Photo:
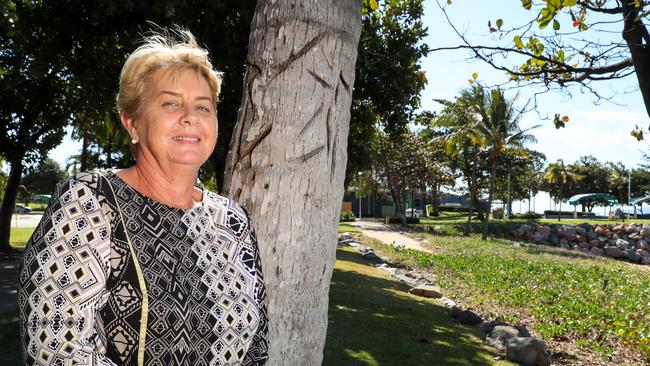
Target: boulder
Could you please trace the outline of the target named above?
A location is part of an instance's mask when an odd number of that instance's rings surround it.
[[[631,249],[625,252],[625,258],[632,262],[633,263],[639,263],[642,257],[641,255],[637,254],[635,250]]]
[[[519,363],[525,366],[550,366],[551,364],[550,358],[545,344],[542,339],[531,337],[513,337],[508,340],[506,344],[506,358],[511,361]]]
[[[533,230],[533,226],[528,224],[522,224],[519,229],[525,232],[526,231],[531,231]]]
[[[650,235],[650,226],[646,225],[645,224],[639,233],[639,234],[644,237],[649,237]]]
[[[597,247],[593,247],[590,249],[590,253],[594,255],[598,255],[600,256],[604,255],[604,250]]]
[[[589,241],[589,245],[590,247],[594,247],[598,248],[600,244],[600,241],[598,239],[594,239]]]
[[[640,263],[644,265],[650,265],[650,256],[642,256],[641,259]]]
[[[584,228],[580,226],[577,226],[576,228],[576,232],[578,235],[585,236],[587,235],[587,230]]]
[[[632,234],[637,233],[638,229],[637,229],[636,225],[632,224],[625,226],[625,231],[628,235]]]
[[[557,234],[552,234],[550,237],[549,241],[554,245],[559,245],[560,240]]]
[[[518,330],[519,332],[519,337],[531,337],[531,335],[527,328],[525,326],[521,325],[514,325],[514,328]]]
[[[590,248],[590,244],[586,242],[582,241],[578,243],[577,246],[582,249],[586,249]]]
[[[551,229],[549,226],[543,225],[539,225],[541,226],[537,226],[536,231],[540,233],[546,238],[550,237],[551,233]]]
[[[409,293],[419,296],[429,298],[441,298],[443,294],[441,289],[437,286],[433,285],[429,285],[423,284],[410,289]]]
[[[605,227],[601,226],[596,226],[596,228],[594,230],[595,233],[600,236],[605,236],[607,232],[607,229]]]
[[[451,299],[445,297],[441,297],[440,300],[445,307],[446,308],[449,310],[450,310],[455,307],[457,307],[457,304]]]
[[[459,323],[467,325],[474,325],[479,324],[483,322],[483,319],[477,314],[472,311],[468,310],[464,310],[466,311],[462,311],[455,316],[455,318]]]
[[[650,256],[650,252],[646,251],[648,250],[641,249],[637,249],[636,252],[643,257],[646,256]]]
[[[648,248],[648,244],[646,240],[642,239],[639,239],[636,244],[635,248],[638,249],[644,249]]]
[[[367,252],[363,254],[363,257],[367,260],[376,264],[380,264],[384,262],[380,257],[375,254],[373,250],[368,250]]]
[[[524,233],[524,237],[528,240],[532,240],[534,236],[534,232],[532,231],[527,231]]]
[[[545,240],[545,236],[542,233],[538,232],[534,232],[532,239],[533,242],[538,243],[539,243]]]
[[[493,320],[491,321],[485,321],[481,324],[481,328],[486,335],[489,335],[496,326],[505,326],[509,325],[505,322],[498,320]]]
[[[631,248],[631,245],[629,241],[622,239],[617,239],[615,245],[621,249],[622,250],[627,250]]]
[[[586,235],[589,240],[594,240],[598,238],[598,236],[596,232],[595,231],[591,231],[586,234],[588,235]]]
[[[499,325],[494,327],[492,331],[486,337],[486,341],[492,346],[498,349],[502,350],[506,348],[507,341],[512,338],[519,336],[519,331],[515,328],[511,326],[503,325]]]
[[[606,246],[608,247],[604,247],[604,250],[607,255],[614,258],[621,258],[625,257],[625,252],[616,246]]]
[[[560,239],[560,246],[563,248],[570,249],[571,247],[566,239]]]

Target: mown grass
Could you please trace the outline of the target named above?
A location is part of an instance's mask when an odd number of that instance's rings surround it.
[[[337,250],[337,260],[330,288],[329,321],[323,364],[328,366],[369,365],[514,365],[505,361],[494,361],[494,352],[484,345],[477,328],[464,327],[452,321],[441,306],[432,301],[407,294],[408,287],[389,278],[387,272],[375,268],[368,264],[358,252],[346,248]]]
[[[359,229],[356,227],[348,223],[341,222],[340,224],[339,222],[339,232],[355,232],[355,233],[359,232]]]
[[[578,346],[588,347],[602,354],[610,354],[623,350],[650,361],[650,271],[645,267],[553,247],[530,245],[514,248],[511,241],[502,239],[481,241],[479,236],[464,237],[456,235],[433,235],[418,233],[427,240],[433,254],[386,245],[369,239],[370,245],[394,261],[423,269],[436,275],[437,282],[451,298],[460,299],[464,306],[479,309],[485,316],[532,325],[535,332],[546,339],[571,340]]]
[[[18,228],[12,227],[10,234],[10,244],[14,249],[21,250],[25,248],[27,242],[30,238],[35,229],[34,227],[28,228]]]

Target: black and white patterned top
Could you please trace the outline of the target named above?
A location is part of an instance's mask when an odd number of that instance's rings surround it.
[[[204,190],[202,203],[188,210],[170,207],[140,194],[109,170],[99,173],[81,173],[59,184],[42,219],[24,252],[20,274],[19,299],[23,351],[26,365],[146,365],[155,366],[184,365],[263,365],[267,357],[267,326],[265,294],[256,239],[247,214],[240,206],[228,199]]]

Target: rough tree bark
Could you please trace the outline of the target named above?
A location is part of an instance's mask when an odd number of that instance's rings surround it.
[[[313,2],[294,0],[259,0],[251,26],[243,97],[226,165],[224,193],[241,203],[252,217],[259,241],[269,304],[269,365],[321,365],[327,326],[328,291],[335,258],[337,227],[340,215],[347,158],[346,154],[354,71],[361,28],[361,0],[328,0]]]

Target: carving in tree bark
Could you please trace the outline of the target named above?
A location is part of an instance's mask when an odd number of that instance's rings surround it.
[[[327,327],[328,290],[335,259],[337,229],[342,201],[354,70],[361,27],[361,0],[328,0],[313,2],[293,0],[259,0],[252,23],[243,96],[226,166],[224,192],[244,206],[252,217],[259,241],[269,304],[269,365],[320,365]]]

